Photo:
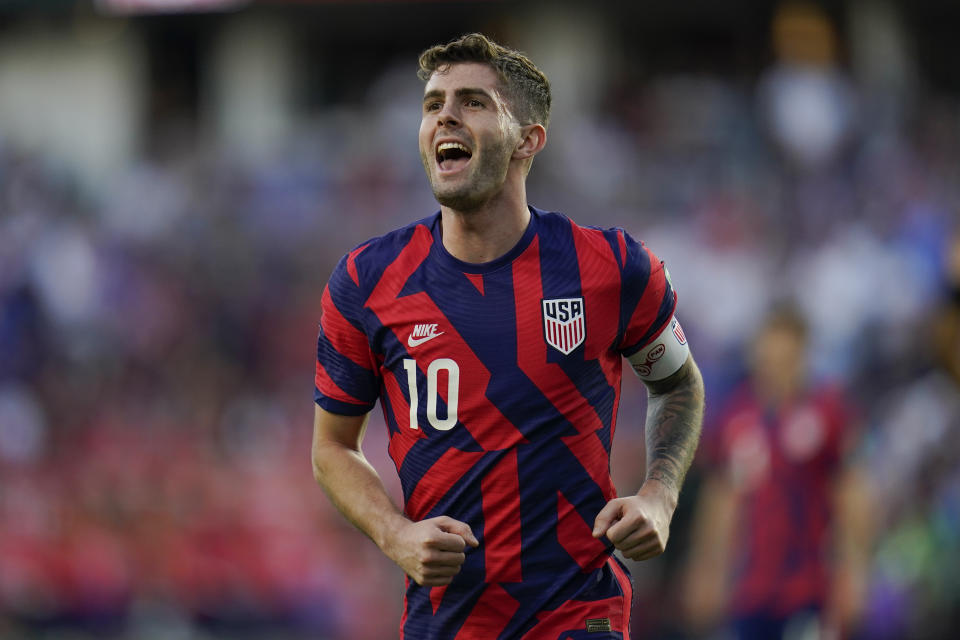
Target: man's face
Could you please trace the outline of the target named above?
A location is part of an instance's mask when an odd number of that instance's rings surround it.
[[[783,400],[793,399],[803,388],[807,374],[806,347],[805,339],[793,330],[780,326],[769,326],[762,330],[753,344],[753,377],[759,384]]]
[[[440,204],[462,212],[475,210],[499,193],[505,181],[511,157],[521,138],[521,128],[500,88],[496,72],[486,64],[465,63],[452,65],[443,72],[435,72],[426,84],[419,137],[420,155],[434,194]]]

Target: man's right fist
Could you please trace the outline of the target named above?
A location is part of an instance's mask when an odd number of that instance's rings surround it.
[[[448,585],[464,563],[466,546],[476,547],[480,544],[467,524],[446,516],[440,516],[417,522],[408,522],[394,533],[383,551],[400,566],[408,576],[421,586],[439,586]]]

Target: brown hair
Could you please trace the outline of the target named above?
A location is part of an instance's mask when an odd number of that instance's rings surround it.
[[[809,325],[806,316],[802,310],[795,302],[788,300],[780,300],[773,303],[768,310],[761,327],[761,331],[778,330],[785,330],[792,334],[800,341],[805,343],[809,335]]]
[[[461,63],[479,63],[489,65],[498,75],[518,119],[524,124],[538,123],[546,127],[549,121],[551,101],[550,85],[546,77],[526,55],[498,44],[480,33],[470,33],[443,45],[436,45],[424,51],[419,58],[419,78],[425,82],[436,72],[443,72],[451,65]]]

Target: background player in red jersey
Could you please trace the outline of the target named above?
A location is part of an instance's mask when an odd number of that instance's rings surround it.
[[[421,159],[441,212],[357,247],[341,260],[324,293],[317,366],[313,461],[315,476],[339,510],[410,576],[400,634],[413,638],[627,638],[631,588],[625,568],[612,555],[614,548],[636,561],[663,553],[680,487],[698,442],[703,405],[703,383],[673,312],[677,299],[661,262],[623,231],[582,228],[560,214],[541,212],[527,205],[525,181],[533,159],[546,144],[551,94],[545,76],[524,56],[474,34],[422,53],[420,77],[426,82],[419,138]],[[636,494],[618,499],[609,474],[609,453],[615,427],[622,358],[626,356],[649,388],[647,478]],[[360,449],[367,415],[378,396],[391,434],[390,451],[404,487],[404,512],[395,506]]]
[[[863,601],[869,550],[869,519],[862,472],[851,461],[856,438],[854,415],[839,389],[811,384],[807,367],[807,326],[799,310],[787,305],[771,310],[751,344],[751,379],[732,397],[715,428],[705,435],[710,469],[701,490],[686,588],[691,626],[701,633],[728,620],[737,638],[763,640],[790,637],[840,637],[852,629]]]

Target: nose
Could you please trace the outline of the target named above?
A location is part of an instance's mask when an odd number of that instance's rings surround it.
[[[438,125],[442,127],[444,126],[453,127],[459,126],[459,120],[452,106],[449,103],[444,105],[441,111],[437,115],[438,121]]]

